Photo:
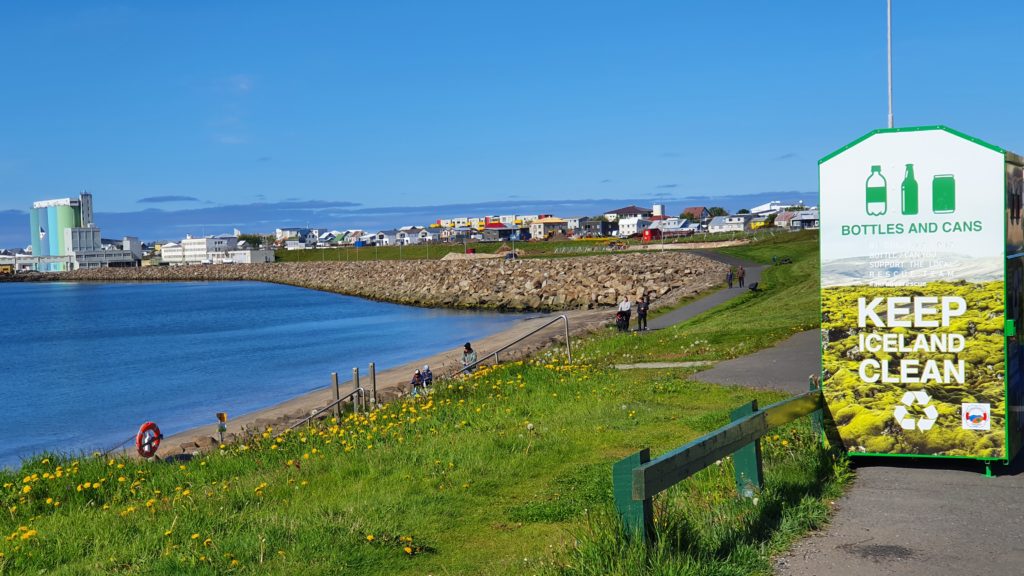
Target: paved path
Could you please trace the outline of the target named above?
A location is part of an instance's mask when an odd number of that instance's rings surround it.
[[[731,289],[724,288],[650,320],[647,327],[652,330],[662,329],[685,321],[712,308],[746,292],[747,288],[740,288],[735,286]],[[707,258],[733,266],[744,266],[746,271],[746,285],[749,286],[755,282],[759,282],[762,266],[730,256],[712,252],[696,250],[694,252]]]
[[[997,469],[998,477],[986,478],[980,465],[971,461],[874,459],[855,459],[856,479],[847,494],[837,502],[838,508],[830,525],[824,530],[802,540],[787,554],[776,560],[776,574],[783,576],[823,576],[836,574],[930,576],[938,574],[978,575],[1016,575],[1024,573],[1024,540],[1020,531],[1024,523],[1024,476],[1020,460],[1008,469]]]
[[[799,333],[771,347],[743,357],[717,363],[713,368],[694,374],[692,379],[726,385],[737,385],[755,388],[767,388],[780,390],[794,394],[808,391],[808,376],[819,373],[820,331],[812,330]]]
[[[1024,459],[1020,458],[1010,467],[995,467],[995,478],[985,478],[983,466],[973,461],[879,458],[857,458],[852,461],[857,475],[846,495],[840,499],[829,527],[798,542],[793,549],[775,561],[777,576],[887,575],[930,576],[937,574],[986,575],[1024,575]],[[802,332],[773,347],[748,356],[718,363],[714,368],[695,374],[692,378],[715,383],[773,388],[796,393],[806,390],[807,375],[818,370],[818,331]]]

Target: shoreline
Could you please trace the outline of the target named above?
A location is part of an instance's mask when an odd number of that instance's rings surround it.
[[[225,444],[242,438],[254,429],[262,430],[268,426],[276,428],[309,416],[311,411],[330,404],[334,399],[332,386],[325,386],[267,407],[232,418],[230,414],[225,435]],[[569,319],[570,339],[597,331],[611,322],[614,308],[602,308],[543,314],[523,320],[508,328],[471,343],[481,359],[553,319],[564,314]],[[407,393],[412,373],[427,363],[435,374],[435,382],[456,372],[461,366],[462,347],[426,356],[376,373],[378,403],[389,402]],[[208,425],[198,426],[164,437],[157,455],[163,458],[174,457],[219,447],[216,421]],[[503,362],[525,358],[550,345],[564,346],[562,324],[554,324],[548,329],[529,337],[510,350],[502,353]],[[343,380],[339,372],[339,388],[342,396],[354,390],[354,385],[350,377]],[[369,367],[360,366],[360,385],[370,391],[369,375],[362,372]],[[132,445],[114,451],[138,457]]]

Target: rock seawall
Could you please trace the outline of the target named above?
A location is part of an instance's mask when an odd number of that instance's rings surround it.
[[[311,262],[246,265],[238,264],[170,267],[108,268],[47,274],[28,274],[5,278],[17,281],[91,281],[114,282],[151,281],[257,281],[284,284],[390,302],[429,307],[548,311],[592,308],[615,304],[627,293],[632,299],[647,291],[659,305],[705,290],[721,282],[727,270],[724,264],[697,255],[676,251],[655,253],[634,253],[600,256],[510,261],[498,260],[441,261],[429,260],[358,262]]]

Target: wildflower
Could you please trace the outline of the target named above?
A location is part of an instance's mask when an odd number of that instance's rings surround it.
[[[408,546],[405,546],[403,549],[406,554],[411,555],[413,554],[413,550],[412,547]]]
[[[375,540],[375,536],[372,534],[368,534],[366,537],[367,541],[372,542]]]
[[[27,540],[31,538],[36,536],[38,534],[37,530],[33,529],[24,532],[21,536],[21,540]]]
[[[164,536],[167,537],[172,535],[173,531],[174,530],[167,530],[164,532]]]
[[[785,447],[786,445],[787,447],[789,443],[788,440],[782,440],[781,444]]]
[[[22,489],[22,493],[28,494],[27,493],[31,492],[32,488],[30,485],[25,485]]]
[[[207,538],[203,541],[203,545],[207,547],[211,545],[212,543],[212,538]]]

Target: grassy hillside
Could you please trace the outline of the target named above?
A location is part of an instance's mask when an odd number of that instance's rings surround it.
[[[728,421],[729,410],[754,398],[763,404],[779,399],[779,394],[713,386],[693,381],[686,370],[616,371],[609,364],[633,353],[633,342],[643,342],[649,356],[657,356],[657,338],[599,335],[577,344],[574,365],[566,365],[558,354],[479,371],[470,378],[443,384],[429,397],[396,402],[368,416],[350,415],[319,427],[287,433],[270,429],[260,437],[187,462],[146,463],[128,459],[40,457],[26,463],[18,473],[0,473],[0,534],[0,573],[97,574],[523,574],[769,574],[771,554],[802,532],[822,522],[845,477],[845,466],[819,447],[803,422],[784,429],[765,441],[767,487],[756,503],[736,499],[728,459],[657,498],[659,544],[649,547],[627,544],[618,532],[611,504],[610,464],[645,445],[657,455]],[[742,329],[713,336],[729,316],[739,323],[752,310],[779,309],[805,281],[799,262],[775,275],[772,290],[656,335],[676,342],[698,329],[709,341],[688,357],[725,357],[746,346]],[[806,326],[805,313],[785,313],[756,331],[762,344]],[[802,247],[811,238],[793,236],[775,247],[809,258]],[[763,256],[765,248],[753,246],[748,253]]]

